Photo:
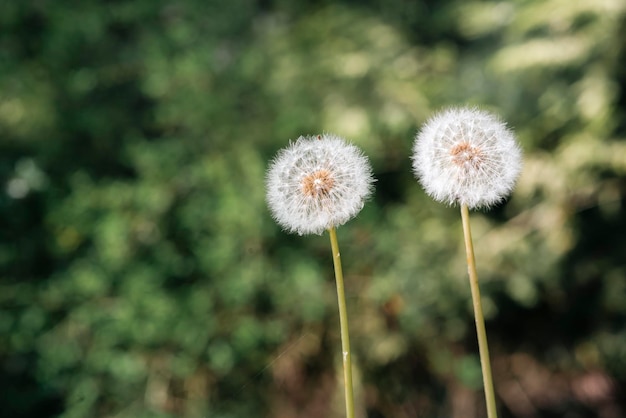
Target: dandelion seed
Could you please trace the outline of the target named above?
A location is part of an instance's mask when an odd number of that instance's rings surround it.
[[[319,235],[325,230],[342,225],[355,216],[363,207],[365,201],[372,192],[372,171],[368,160],[357,147],[334,135],[325,134],[312,137],[300,137],[296,142],[281,150],[271,164],[267,173],[267,201],[273,217],[279,225],[289,232],[295,232],[301,235],[314,233]]]
[[[471,209],[482,207],[489,207],[503,200],[511,191],[519,175],[521,167],[521,152],[514,135],[499,118],[487,112],[471,108],[454,108],[442,112],[430,119],[416,137],[412,157],[414,173],[428,194],[437,201],[452,205],[466,205]]]

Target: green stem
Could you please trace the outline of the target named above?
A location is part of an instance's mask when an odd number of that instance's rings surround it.
[[[487,338],[478,282],[470,224],[469,219],[469,211],[467,205],[463,204],[461,207],[461,211],[468,269],[474,312],[483,378],[484,389],[486,401],[487,413],[488,418],[497,418],[495,395],[490,362]]]
[[[337,290],[341,333],[343,366],[346,410],[346,418],[353,418],[355,417],[354,405],[352,375],[351,356],[349,336],[347,312],[341,263],[336,232],[336,230],[333,226],[329,231],[333,258]]]

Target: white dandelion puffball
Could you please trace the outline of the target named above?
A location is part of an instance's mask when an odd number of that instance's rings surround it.
[[[472,108],[454,108],[443,111],[431,118],[417,135],[413,148],[413,171],[427,193],[435,200],[452,205],[466,205],[471,209],[491,206],[501,201],[512,191],[521,169],[521,150],[512,131],[497,117],[485,111]]]
[[[266,179],[268,204],[273,217],[279,225],[289,232],[295,232],[301,235],[308,234],[321,234],[324,230],[344,224],[358,213],[371,193],[373,180],[371,167],[367,158],[357,147],[334,135],[325,134],[313,137],[300,137],[296,142],[281,150],[270,164]]]

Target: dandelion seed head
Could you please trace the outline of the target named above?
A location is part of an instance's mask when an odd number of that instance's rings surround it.
[[[301,137],[279,152],[268,168],[266,180],[268,205],[273,216],[279,225],[289,232],[294,232],[301,235],[314,233],[321,234],[324,230],[342,225],[355,216],[361,210],[372,191],[373,176],[369,161],[357,147],[334,135],[326,134],[312,137]]]
[[[487,112],[472,108],[452,108],[439,113],[429,120],[417,135],[413,148],[412,158],[414,173],[428,194],[436,200],[450,205],[465,204],[470,208],[489,207],[503,200],[512,191],[521,169],[521,151],[513,133],[506,125],[495,116]]]

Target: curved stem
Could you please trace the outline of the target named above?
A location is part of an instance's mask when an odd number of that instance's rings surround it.
[[[461,211],[463,228],[469,277],[474,311],[482,371],[484,388],[488,418],[497,418],[495,395],[490,362],[487,338],[483,313],[478,282],[470,224],[469,219],[469,211],[467,205],[461,205]]]
[[[337,239],[336,230],[334,227],[329,230],[334,266],[337,290],[341,333],[344,380],[346,411],[346,418],[354,418],[354,405],[352,375],[351,356],[349,336],[348,321],[342,270],[340,256]]]

